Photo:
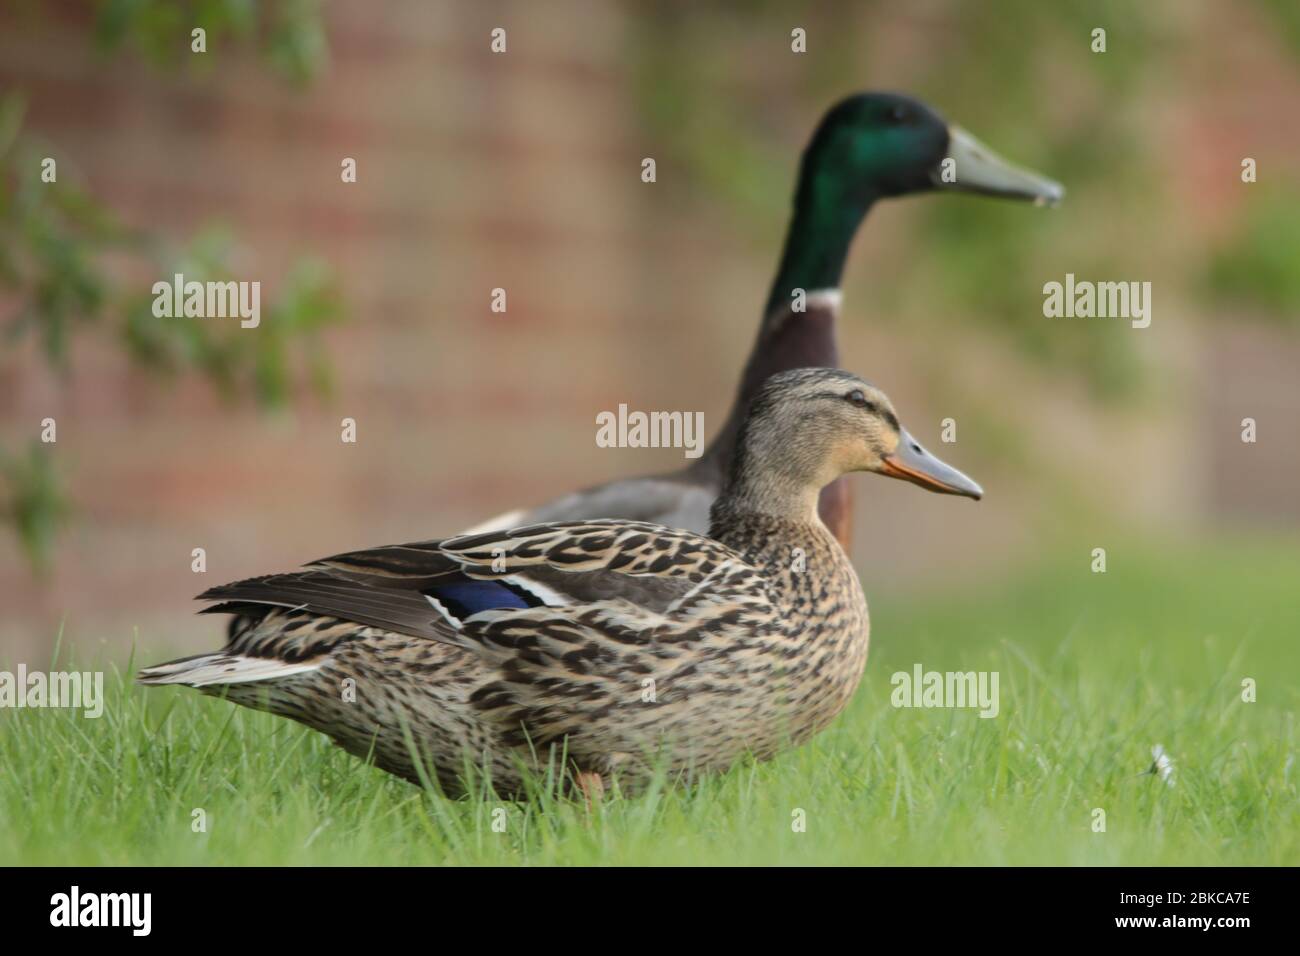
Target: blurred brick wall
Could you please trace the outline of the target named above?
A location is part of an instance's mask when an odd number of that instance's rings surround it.
[[[127,221],[182,238],[213,219],[230,223],[243,244],[236,277],[263,280],[264,301],[294,257],[311,252],[329,261],[342,281],[351,322],[328,335],[339,387],[332,404],[309,398],[279,417],[225,405],[202,383],[154,384],[132,374],[122,356],[84,336],[66,383],[49,373],[34,350],[1,356],[4,437],[27,438],[47,414],[59,422],[58,454],[80,514],[60,543],[54,580],[36,585],[6,536],[0,564],[4,637],[45,641],[66,615],[71,639],[118,641],[137,624],[146,642],[169,641],[177,628],[193,628],[188,597],[206,584],[366,544],[442,535],[509,505],[537,500],[621,470],[593,441],[593,411],[643,397],[646,407],[704,407],[715,422],[731,391],[708,358],[685,353],[672,341],[689,332],[699,301],[673,289],[708,288],[707,272],[723,258],[698,221],[643,228],[651,202],[638,178],[644,147],[628,110],[623,63],[625,14],[609,4],[571,4],[556,16],[534,4],[329,4],[330,66],[306,92],[292,88],[251,55],[210,49],[215,69],[207,74],[154,69],[128,54],[96,59],[81,4],[63,4],[0,34],[0,87],[19,80],[28,97],[28,125],[53,144],[62,177],[77,176]],[[623,470],[671,468],[681,453],[629,452]],[[699,367],[641,396],[628,382],[655,378],[683,359]],[[509,23],[509,55],[489,53],[489,30]],[[341,417],[358,419],[359,444],[339,442]],[[190,572],[190,548],[207,548],[208,576]],[[357,158],[359,182],[340,182],[340,160]],[[508,290],[506,315],[488,309],[493,287]],[[763,293],[759,281],[743,311],[753,314]],[[727,364],[737,368],[745,348],[736,342]]]
[[[604,451],[594,445],[594,413],[626,401],[639,408],[702,409],[711,434],[729,402],[780,243],[787,196],[773,197],[773,220],[757,242],[721,209],[683,191],[663,165],[654,188],[639,183],[639,159],[656,152],[635,112],[628,67],[629,8],[609,3],[329,3],[330,66],[307,91],[293,90],[251,57],[223,52],[208,75],[154,70],[127,54],[96,61],[80,4],[59,4],[34,24],[0,31],[0,88],[18,82],[29,96],[29,125],[54,144],[62,176],[76,174],[130,222],[181,237],[215,218],[229,222],[244,244],[237,277],[263,280],[264,300],[289,262],[304,252],[325,257],[342,281],[351,321],[328,336],[339,382],[332,404],[309,398],[277,417],[223,405],[202,383],[152,384],[131,373],[117,352],[84,337],[69,382],[58,381],[33,352],[0,354],[0,437],[29,437],[47,415],[59,420],[58,453],[80,513],[60,542],[54,579],[36,584],[7,537],[0,544],[0,648],[44,645],[65,620],[70,641],[119,645],[138,627],[142,645],[204,646],[218,628],[191,616],[189,597],[207,585],[370,544],[443,535],[497,511],[618,475],[677,467],[679,451]],[[1076,393],[984,342],[977,327],[946,342],[941,373],[1004,394],[1009,423],[1028,427],[1064,468],[1089,469],[1124,509],[1179,519],[1224,496],[1218,479],[1185,481],[1188,470],[1206,475],[1207,449],[1178,407],[1121,428],[1095,418]],[[981,574],[1008,555],[1032,553],[1037,529],[1025,516],[1052,488],[1009,469],[995,471],[999,494],[976,508],[864,478],[857,558],[872,586]],[[932,407],[924,376],[937,368],[927,344],[858,320],[873,307],[868,295],[851,296],[844,362],[887,385],[917,432],[933,438],[946,408]],[[894,235],[908,235],[913,208],[904,202],[874,212],[848,273],[887,273]],[[872,37],[882,62],[862,82],[902,88],[922,68],[889,52],[916,48],[924,18]],[[798,108],[789,141],[789,170],[820,105]],[[1167,325],[1171,354],[1202,354],[1198,338]],[[488,32],[508,22],[510,54],[490,55]],[[990,484],[973,443],[952,458]],[[359,444],[339,442],[341,417],[358,420]],[[358,159],[359,183],[340,183],[342,157]],[[208,574],[190,572],[190,548],[207,548]],[[508,314],[489,311],[491,288],[508,290]]]

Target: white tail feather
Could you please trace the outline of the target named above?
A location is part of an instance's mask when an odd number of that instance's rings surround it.
[[[317,670],[324,662],[324,657],[309,661],[291,663],[271,658],[251,657],[227,654],[219,652],[170,662],[142,669],[136,678],[142,684],[181,684],[193,687],[263,681]]]

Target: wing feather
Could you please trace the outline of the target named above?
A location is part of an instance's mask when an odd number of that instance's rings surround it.
[[[383,547],[340,554],[314,561],[301,571],[252,578],[209,589],[198,597],[232,609],[253,606],[289,608],[464,647],[474,644],[474,636],[455,626],[478,619],[534,621],[529,612],[556,607],[555,615],[584,619],[584,607],[655,616],[683,610],[703,581],[715,577],[720,569],[745,564],[739,555],[719,543],[693,533],[640,522],[599,520],[524,527],[498,532]],[[467,583],[496,580],[501,587],[471,588],[475,600],[466,604],[454,600]]]

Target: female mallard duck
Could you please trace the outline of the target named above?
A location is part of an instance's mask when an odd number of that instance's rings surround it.
[[[500,530],[524,524],[609,517],[643,520],[703,532],[708,528],[709,509],[727,473],[744,409],[770,374],[794,367],[838,365],[835,326],[840,304],[840,280],[850,244],[869,209],[879,199],[935,190],[961,191],[1055,204],[1065,194],[1062,185],[1009,164],[960,128],[949,124],[923,103],[900,95],[874,93],[851,96],[825,114],[804,153],[785,245],[754,344],[726,423],[704,454],[682,471],[618,480],[561,497],[536,507],[505,513],[475,526],[468,533]],[[821,518],[847,547],[852,505],[846,483],[837,481],[823,491],[820,502]],[[804,291],[804,312],[795,311],[795,290]]]
[[[465,763],[482,768],[498,793],[519,794],[526,775],[562,753],[585,790],[610,773],[635,786],[659,763],[670,773],[723,769],[748,752],[763,759],[818,732],[846,705],[861,678],[868,647],[868,609],[852,565],[818,514],[818,491],[850,471],[873,471],[942,492],[980,498],[980,486],[926,452],[900,425],[887,397],[860,378],[835,369],[798,369],[775,375],[760,389],[737,436],[737,449],[723,492],[713,505],[709,537],[648,523],[611,519],[545,525],[353,552],[317,561],[300,570],[213,587],[200,598],[221,602],[206,610],[234,614],[226,649],[147,668],[138,677],[144,684],[184,684],[301,722],[332,737],[342,748],[408,780],[437,779],[447,793],[462,794]]]

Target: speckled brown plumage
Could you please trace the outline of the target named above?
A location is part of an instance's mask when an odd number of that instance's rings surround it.
[[[388,771],[416,781],[423,772],[450,793],[463,792],[465,765],[484,771],[500,794],[520,794],[527,774],[563,755],[569,770],[615,778],[633,787],[658,765],[673,773],[718,771],[748,754],[761,759],[806,740],[833,719],[854,693],[867,657],[869,616],[856,576],[842,549],[817,515],[818,490],[847,470],[881,470],[903,440],[883,395],[849,374],[816,368],[776,375],[755,401],[726,490],[713,507],[712,537],[641,522],[603,520],[554,524],[353,552],[314,562],[302,571],[251,579],[211,589],[201,596],[235,618],[224,650],[147,669],[139,677],[144,683],[182,683],[303,722]]]

